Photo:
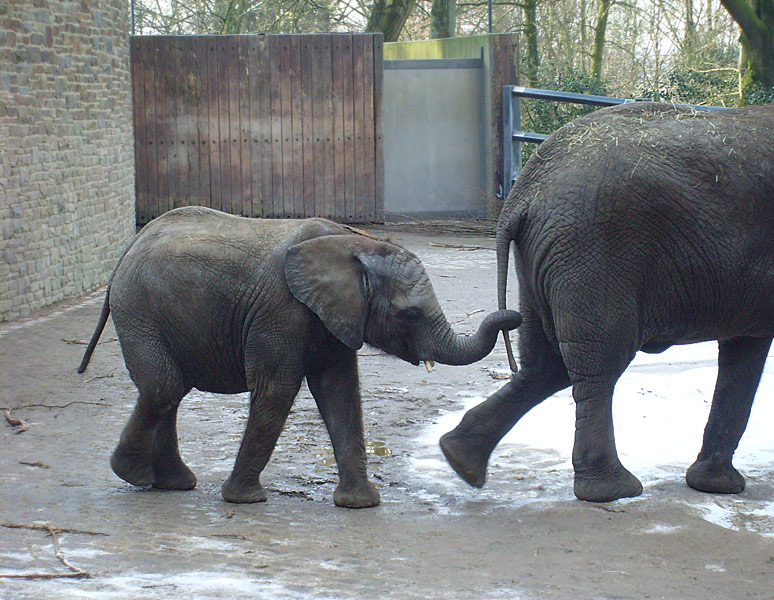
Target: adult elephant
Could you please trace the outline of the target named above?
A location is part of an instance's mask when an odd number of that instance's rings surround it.
[[[367,477],[356,351],[366,342],[414,364],[429,360],[456,365],[473,363],[490,353],[500,328],[515,329],[522,319],[514,310],[490,314],[481,324],[478,333],[468,338],[455,335],[444,315],[418,257],[395,245],[378,241],[323,219],[293,220],[245,219],[198,206],[172,210],[147,225],[133,240],[119,262],[109,283],[101,317],[78,371],[83,373],[111,312],[127,368],[140,396],[110,461],[115,473],[130,484],[168,489],[191,489],[197,480],[179,455],[175,418],[180,401],[192,388],[217,393],[251,392],[249,418],[233,471],[221,488],[224,500],[242,503],[264,501],[267,496],[259,477],[273,450],[304,376],[329,431],[341,480],[333,496],[336,505],[354,508],[378,505],[380,496]]]
[[[497,230],[499,308],[505,308],[509,245],[514,242],[523,324],[519,331],[521,369],[505,386],[467,413],[456,428],[442,437],[440,446],[451,465],[463,479],[475,487],[484,485],[489,456],[500,440],[526,412],[552,394],[571,385],[576,407],[576,432],[572,456],[576,497],[592,502],[640,495],[643,486],[618,460],[613,432],[612,401],[615,383],[638,351],[659,352],[673,345],[715,340],[719,342],[719,374],[701,451],[686,475],[689,486],[706,492],[733,493],[743,491],[744,479],[732,465],[732,456],[744,431],[774,332],[774,105],[713,112],[649,103],[636,103],[598,111],[568,124],[547,139],[530,158],[504,205]]]

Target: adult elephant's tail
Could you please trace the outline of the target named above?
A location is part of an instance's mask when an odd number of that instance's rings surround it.
[[[519,215],[512,211],[508,211],[504,209],[499,218],[496,233],[497,271],[497,284],[498,310],[505,310],[507,306],[507,284],[510,248],[511,241],[515,239],[518,231]],[[502,332],[510,367],[512,372],[518,372],[518,367],[513,352],[508,330],[503,329]]]

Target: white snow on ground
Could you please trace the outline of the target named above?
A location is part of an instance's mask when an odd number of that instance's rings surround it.
[[[64,599],[68,598],[109,600],[131,598],[137,600],[153,600],[161,598],[198,598],[235,600],[240,599],[269,598],[280,600],[333,600],[333,597],[292,590],[269,581],[244,576],[233,572],[194,572],[173,574],[126,573],[121,575],[101,577],[93,581],[94,586],[84,586],[82,581],[75,582],[60,580],[42,582],[38,581],[25,582],[26,593],[42,592],[40,597],[53,597],[50,592],[55,591],[56,597]],[[26,598],[35,596],[25,594]]]
[[[717,374],[717,343],[708,342],[671,348],[659,355],[639,354],[617,384],[613,405],[616,441],[622,463],[642,481],[647,495],[649,486],[662,481],[684,481],[684,472],[695,459],[700,448]],[[535,479],[540,493],[535,493],[535,485],[521,485],[522,481],[509,481],[508,495],[515,503],[572,499],[571,456],[574,433],[574,404],[569,389],[551,397],[528,413],[501,442],[491,461],[503,476],[511,466],[525,466],[524,460],[532,460]],[[758,474],[769,474],[774,467],[774,435],[770,426],[774,419],[774,350],[766,366],[747,429],[735,455],[734,464],[750,481]],[[484,397],[467,397],[464,410],[444,415],[424,433],[414,460],[415,473],[432,489],[445,488],[443,492],[464,500],[483,499],[499,501],[487,488],[473,490],[456,477],[442,457],[437,444],[441,435],[455,427],[466,410],[482,401]],[[774,502],[756,502],[743,495],[701,495],[694,508],[706,520],[726,528],[751,530],[767,536],[774,536]],[[654,528],[653,533],[668,533],[669,529]],[[558,478],[549,476],[558,471],[568,476]],[[430,499],[438,494],[425,490]],[[490,482],[498,475],[490,470]]]

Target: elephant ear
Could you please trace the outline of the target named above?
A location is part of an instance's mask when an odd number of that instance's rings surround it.
[[[344,344],[353,349],[359,349],[363,345],[368,306],[365,270],[357,255],[362,248],[362,240],[353,235],[330,235],[307,240],[289,248],[286,256],[285,275],[288,286],[293,295],[316,314],[331,333]]]

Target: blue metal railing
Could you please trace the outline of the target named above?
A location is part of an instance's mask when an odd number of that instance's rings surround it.
[[[613,106],[627,103],[652,100],[647,98],[629,99],[574,93],[517,86],[503,86],[503,184],[502,197],[506,198],[519,173],[521,164],[521,150],[520,146],[522,142],[539,144],[546,139],[549,135],[520,130],[520,98],[529,98],[595,106]],[[711,110],[725,110],[725,107],[689,105],[696,109]]]

